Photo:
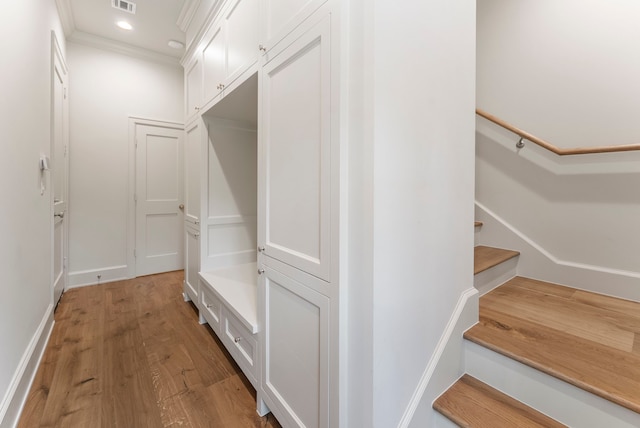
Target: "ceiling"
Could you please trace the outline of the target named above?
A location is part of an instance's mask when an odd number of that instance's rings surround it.
[[[142,49],[156,55],[180,59],[184,53],[184,48],[175,49],[168,46],[169,40],[175,40],[185,44],[185,34],[179,27],[177,23],[181,14],[184,4],[191,0],[131,0],[136,6],[135,15],[113,7],[112,0],[57,0],[66,35],[69,40],[90,40],[100,44],[112,44],[124,48]],[[125,30],[115,26],[117,22],[123,20],[133,25],[133,30]]]

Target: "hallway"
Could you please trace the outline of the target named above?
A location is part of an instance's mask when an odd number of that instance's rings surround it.
[[[54,329],[39,368],[18,426],[31,428],[40,426],[73,427],[262,427],[279,428],[279,424],[271,414],[261,418],[255,412],[255,392],[240,370],[207,325],[199,325],[197,311],[191,303],[184,303],[182,296],[183,271],[177,271],[99,285],[68,290],[63,296],[56,312]]]

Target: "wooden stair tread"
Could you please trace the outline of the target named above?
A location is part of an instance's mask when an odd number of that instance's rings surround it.
[[[525,428],[541,427],[550,428],[565,426],[532,408],[499,391],[469,375],[465,374],[434,402],[433,408],[461,427],[485,428],[510,428],[514,427]]]
[[[474,274],[477,274],[491,268],[520,254],[518,251],[515,251],[485,246],[476,246],[474,249]]]
[[[627,408],[640,414],[640,303],[613,298],[527,278],[516,277],[480,298],[480,322],[465,333],[465,338]]]

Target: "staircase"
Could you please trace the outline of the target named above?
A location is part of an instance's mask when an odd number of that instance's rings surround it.
[[[464,427],[583,427],[604,428],[640,427],[640,303],[622,300],[551,283],[515,276],[519,252],[477,245],[475,249],[475,284],[480,292],[479,322],[464,334],[465,374],[434,402],[433,407],[456,425]]]

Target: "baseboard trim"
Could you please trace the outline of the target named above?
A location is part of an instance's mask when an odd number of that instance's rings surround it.
[[[397,428],[408,428],[412,422],[415,414],[421,404],[431,407],[433,400],[460,376],[464,367],[463,356],[463,333],[478,321],[478,290],[471,288],[462,293],[432,356],[425,369],[399,424]]]
[[[128,270],[129,269],[127,265],[121,265],[119,266],[114,266],[82,271],[70,272],[68,276],[68,283],[66,289],[81,287],[91,285],[95,285],[99,283],[104,283],[127,279],[131,279]],[[97,275],[101,276],[98,281]]]
[[[0,407],[0,427],[15,427],[17,424],[24,405],[51,334],[54,324],[53,313],[54,307],[51,303],[47,309],[42,320],[30,342],[28,347],[24,354],[11,382],[10,387]]]

